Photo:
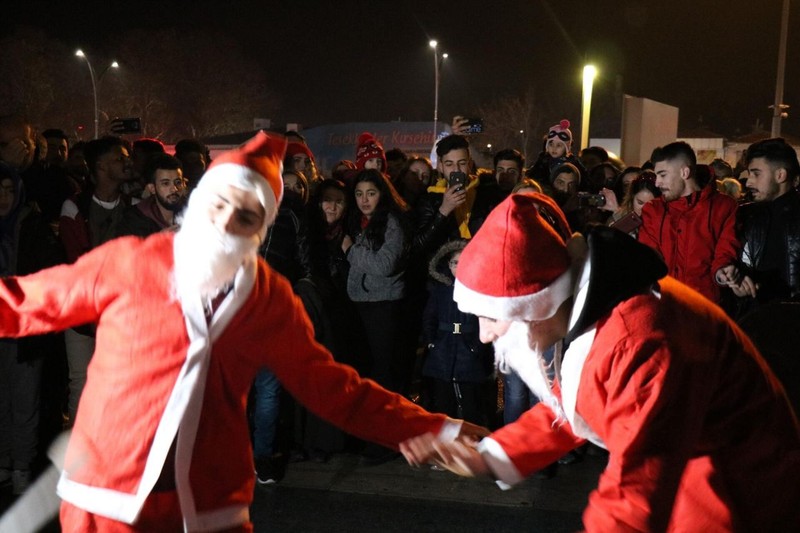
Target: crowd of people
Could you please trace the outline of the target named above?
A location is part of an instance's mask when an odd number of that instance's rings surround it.
[[[456,304],[457,270],[462,253],[496,208],[514,193],[534,192],[550,198],[566,216],[563,221],[544,208],[538,211],[566,242],[574,232],[585,233],[598,226],[612,227],[655,250],[671,274],[743,322],[763,305],[796,301],[800,288],[800,208],[797,190],[800,168],[795,150],[781,139],[769,139],[750,146],[736,172],[722,160],[701,166],[689,144],[676,142],[657,148],[641,167],[627,167],[597,146],[573,153],[570,123],[564,119],[545,132],[541,153],[531,165],[512,147],[495,152],[492,169],[476,168],[462,120],[455,119],[452,133],[435,144],[435,165],[427,157],[385,149],[370,133],[361,134],[351,160],[340,161],[323,177],[302,134],[290,131],[282,169],[283,197],[257,251],[273,269],[287,279],[311,321],[315,340],[360,374],[434,412],[494,429],[514,422],[542,398],[511,365],[503,365],[481,334],[478,317]],[[211,160],[208,148],[195,139],[178,142],[173,156],[155,139],[128,140],[111,136],[73,145],[61,130],[43,130],[39,136],[32,125],[14,116],[0,118],[0,230],[3,276],[28,274],[61,263],[72,263],[112,239],[175,231]],[[63,427],[74,425],[96,343],[97,323],[74,324],[62,333],[0,342],[0,483],[11,482],[17,495],[25,491],[46,443]],[[257,482],[278,482],[289,460],[326,460],[333,453],[358,450],[370,464],[396,456],[394,449],[358,441],[293,402],[274,369],[262,367],[251,384],[249,415]],[[542,355],[553,380],[552,349]],[[253,223],[244,210],[239,223]],[[561,463],[580,459],[574,452]]]

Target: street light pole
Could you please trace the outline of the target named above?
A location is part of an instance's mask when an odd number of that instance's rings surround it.
[[[76,56],[85,60],[89,69],[93,93],[94,115],[94,139],[98,139],[99,133],[99,114],[97,92],[97,85],[109,68],[119,68],[119,65],[117,61],[113,61],[104,69],[99,78],[95,77],[95,72],[89,59],[81,49],[78,49],[75,53]]]
[[[80,48],[75,53],[75,55],[85,60],[86,63],[89,69],[93,92],[94,114],[94,139],[98,139],[99,129],[99,119],[97,99],[97,91],[95,73],[91,63],[89,59]]]
[[[789,8],[790,0],[783,0],[780,41],[779,46],[778,63],[776,84],[775,97],[773,108],[773,115],[771,127],[771,137],[779,137],[781,133],[781,122],[787,107],[783,101],[786,55],[789,15]]]
[[[436,40],[431,40],[428,45],[433,49],[434,55],[434,72],[435,80],[434,107],[433,130],[433,137],[432,142],[435,143],[437,134],[438,110],[439,88],[440,79],[439,72],[439,68],[438,51],[437,47],[438,43]]]
[[[589,138],[589,128],[593,82],[596,76],[597,72],[596,68],[591,65],[585,65],[583,71],[583,94],[582,111],[581,134],[581,140],[580,149],[588,148]]]

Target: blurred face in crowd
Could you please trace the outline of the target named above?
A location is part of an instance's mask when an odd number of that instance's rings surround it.
[[[187,188],[187,182],[183,177],[181,169],[157,169],[154,178],[154,183],[150,183],[146,187],[151,194],[155,196],[158,203],[167,210],[175,212],[181,209],[185,203]]]
[[[521,170],[517,161],[509,160],[499,160],[495,169],[495,177],[501,190],[506,191],[511,191],[518,182],[521,175]]]
[[[428,186],[430,184],[431,174],[431,170],[425,162],[421,161],[416,161],[411,164],[409,168],[409,172],[415,175],[419,182],[421,182],[424,186]]]
[[[671,160],[666,160],[655,163],[654,171],[656,175],[656,186],[662,191],[665,201],[669,202],[688,195],[692,193],[692,188],[687,186],[687,181],[690,176],[690,168],[681,158],[676,158]]]
[[[550,157],[555,158],[565,157],[568,152],[568,148],[566,143],[557,137],[553,137],[547,141],[546,150]]]
[[[401,177],[404,189],[413,195],[417,196],[424,192],[425,188],[429,186],[431,178],[431,172],[429,166],[422,161],[414,161],[409,167],[407,172]]]
[[[68,145],[67,140],[59,137],[46,138],[47,148],[47,154],[46,161],[51,164],[58,166],[62,166],[67,162],[68,156]]]
[[[456,251],[450,258],[448,262],[448,266],[451,273],[455,278],[456,272],[457,268],[461,255],[461,251]]]
[[[633,181],[640,173],[639,171],[633,171],[622,175],[620,178],[621,183],[623,192],[627,191],[629,189],[630,185]]]
[[[89,176],[89,171],[87,163],[82,150],[76,150],[74,149],[69,151],[66,166],[68,173],[73,176],[85,178]]]
[[[0,127],[0,159],[20,171],[27,169],[33,161],[35,146],[35,141],[32,129],[28,125],[16,124],[6,124]]]
[[[784,191],[780,184],[786,182],[787,171],[782,168],[775,168],[764,158],[754,158],[748,166],[746,186],[753,200],[757,202],[770,201],[780,196]]]
[[[284,173],[282,177],[285,191],[289,191],[297,194],[302,197],[305,193],[305,189],[302,182],[299,177],[295,174],[291,173]]]
[[[650,191],[646,189],[642,189],[634,195],[633,200],[633,210],[636,215],[641,216],[644,205],[653,200],[654,196]]]
[[[124,146],[118,145],[112,147],[109,152],[100,156],[97,161],[96,166],[98,176],[102,174],[114,181],[120,183],[130,180],[133,176],[133,164],[127,149]]]
[[[381,158],[374,157],[367,160],[364,165],[364,169],[374,169],[382,171],[383,162]]]
[[[8,216],[12,209],[14,202],[16,193],[13,181],[7,178],[0,181],[0,219]]]
[[[461,148],[452,150],[441,157],[438,162],[439,169],[443,176],[448,178],[452,172],[462,172],[469,175],[469,168],[470,158],[468,149]]]
[[[194,151],[182,152],[179,157],[182,164],[184,176],[192,183],[197,183],[205,172],[208,164],[205,154]]]
[[[311,162],[309,157],[303,153],[299,153],[294,155],[292,159],[294,170],[298,172],[307,172],[310,168]]]
[[[571,195],[577,193],[578,183],[578,176],[577,176],[571,172],[561,172],[554,178],[553,185],[554,189],[563,193]]]
[[[378,205],[381,194],[377,187],[374,183],[367,181],[357,183],[355,190],[355,197],[357,206],[364,216],[370,218],[374,213]]]
[[[345,193],[340,190],[332,188],[327,188],[322,195],[320,204],[327,224],[331,225],[341,220],[344,214],[346,205],[346,200]]]

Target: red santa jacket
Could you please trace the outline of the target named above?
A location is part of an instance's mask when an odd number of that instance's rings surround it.
[[[482,442],[481,451],[498,479],[514,484],[589,438],[609,449],[609,462],[583,516],[587,532],[648,531],[795,531],[800,522],[800,431],[781,386],[745,335],[717,308],[689,288],[669,278],[663,278],[657,291],[642,293],[619,304],[569,345],[562,362],[561,390],[567,420],[560,420],[541,402],[513,424],[503,427]]]
[[[358,375],[349,367],[335,363],[327,351],[314,341],[311,325],[288,283],[259,259],[241,268],[231,291],[207,325],[200,297],[177,300],[172,283],[174,234],[161,232],[145,240],[127,237],[110,242],[82,256],[74,265],[63,265],[27,277],[3,279],[0,283],[0,336],[22,336],[60,330],[90,321],[97,321],[97,347],[91,363],[58,490],[63,499],[90,512],[132,524],[158,478],[171,444],[176,438],[175,479],[186,528],[191,531],[224,529],[246,523],[254,485],[252,459],[245,409],[248,392],[257,369],[265,366],[274,372],[289,392],[316,414],[352,433],[390,447],[417,434],[440,431],[445,417],[430,414]]]
[[[660,253],[669,270],[669,275],[693,288],[717,304],[720,299],[720,289],[713,278],[717,270],[737,261],[741,247],[735,231],[735,214],[737,205],[734,199],[718,192],[712,187],[706,187],[700,191],[670,202],[659,197],[645,205],[642,214],[643,222],[638,235],[639,241],[653,248]]]

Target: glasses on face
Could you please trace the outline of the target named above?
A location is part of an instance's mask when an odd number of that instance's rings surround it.
[[[558,138],[565,142],[569,142],[570,138],[568,134],[566,132],[562,131],[557,132],[555,131],[549,131],[548,134],[547,138],[550,139],[554,138],[554,137],[558,136]]]
[[[4,196],[9,195],[7,196],[11,196],[15,194],[15,188],[12,184],[7,186],[0,186],[0,195]]]

